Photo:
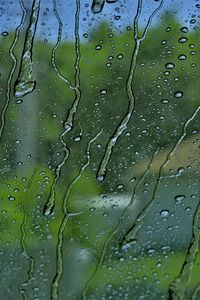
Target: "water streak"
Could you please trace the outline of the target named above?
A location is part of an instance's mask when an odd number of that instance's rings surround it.
[[[18,77],[15,83],[14,89],[14,93],[16,97],[22,97],[29,93],[33,91],[36,85],[36,82],[32,74],[32,52],[34,40],[38,19],[40,7],[40,0],[33,0],[32,9],[30,18],[30,22],[28,27],[26,33],[24,44],[21,61]]]
[[[20,203],[20,208],[23,215],[23,221],[21,225],[21,239],[22,255],[29,261],[29,265],[28,276],[27,280],[20,284],[19,287],[19,291],[22,295],[25,300],[27,300],[29,299],[26,291],[26,288],[29,283],[33,277],[34,265],[34,261],[33,257],[28,254],[26,247],[26,227],[28,216],[24,209],[23,204],[22,206],[22,201],[20,198],[19,205]]]
[[[136,15],[134,19],[134,36],[135,44],[131,60],[130,68],[126,85],[126,91],[129,102],[127,112],[116,129],[113,135],[109,140],[106,146],[105,152],[99,167],[97,174],[97,178],[99,181],[103,181],[105,177],[106,173],[107,166],[111,158],[112,152],[115,145],[118,139],[122,134],[126,128],[132,116],[135,109],[135,96],[132,87],[133,80],[136,68],[137,60],[140,48],[142,42],[146,36],[149,27],[155,14],[159,11],[163,4],[164,0],[161,1],[159,6],[155,9],[149,18],[146,26],[143,33],[142,37],[139,37],[138,22],[141,14],[142,4],[142,0],[138,0],[138,4],[137,11]]]
[[[91,145],[99,136],[102,132],[102,129],[95,137],[88,142],[86,153],[87,158],[86,162],[82,167],[79,173],[72,181],[66,191],[64,196],[63,203],[63,211],[64,215],[59,228],[58,238],[57,249],[57,254],[56,261],[57,263],[56,274],[53,280],[51,287],[51,299],[53,300],[57,300],[58,298],[58,293],[59,283],[61,279],[63,272],[63,252],[64,234],[67,224],[70,218],[70,217],[74,217],[81,214],[86,210],[84,208],[81,212],[75,213],[70,213],[68,210],[68,201],[70,194],[70,192],[73,187],[80,178],[81,178],[84,171],[89,165],[90,163],[90,149]]]
[[[17,60],[13,51],[18,41],[19,37],[20,31],[24,24],[27,12],[25,8],[22,0],[19,0],[20,5],[22,12],[22,17],[20,23],[17,27],[15,32],[15,36],[12,44],[9,50],[9,53],[13,61],[13,62],[9,75],[6,88],[6,100],[3,109],[1,113],[1,117],[0,136],[0,143],[2,138],[6,120],[5,119],[6,113],[10,102],[11,88],[11,84],[13,77],[17,64]]]
[[[198,284],[194,290],[191,297],[191,300],[198,300],[198,298],[197,297],[200,291],[200,284]]]
[[[200,106],[199,105],[195,111],[194,111],[192,115],[185,123],[183,127],[183,132],[181,136],[169,152],[163,164],[160,166],[159,171],[158,177],[154,188],[152,197],[150,201],[148,203],[143,209],[138,216],[136,225],[134,221],[134,223],[124,236],[123,241],[126,242],[133,239],[138,231],[141,227],[143,223],[143,221],[145,217],[151,208],[154,203],[154,201],[158,187],[163,177],[163,172],[165,168],[170,161],[172,155],[176,152],[178,147],[181,143],[185,137],[187,133],[187,128],[188,126],[195,117],[199,111],[200,110]]]
[[[61,170],[70,155],[70,151],[64,139],[65,135],[72,130],[74,122],[74,118],[81,98],[80,83],[80,45],[79,28],[80,6],[80,0],[76,0],[76,5],[77,7],[75,17],[75,44],[76,58],[74,68],[75,66],[75,87],[72,86],[69,80],[63,77],[58,70],[55,61],[55,52],[58,47],[60,43],[62,31],[62,23],[60,18],[56,9],[56,3],[54,0],[54,12],[58,20],[59,24],[58,38],[57,43],[52,53],[52,62],[55,69],[60,78],[64,80],[75,93],[75,98],[73,103],[70,109],[69,109],[67,117],[65,121],[63,121],[63,125],[64,129],[63,133],[59,136],[59,140],[63,147],[64,156],[61,162],[57,166],[55,171],[55,175],[56,175],[52,184],[51,189],[50,195],[45,205],[44,210],[44,215],[48,216],[52,213],[55,205],[55,190],[57,182],[61,175]]]
[[[185,297],[186,291],[189,286],[191,282],[193,269],[195,262],[197,254],[198,254],[200,241],[200,201],[196,209],[193,220],[193,235],[189,245],[185,260],[179,275],[170,286],[169,293],[169,299],[176,300],[182,300],[186,299]],[[197,290],[194,294],[194,297],[198,292],[198,287]]]
[[[86,284],[86,285],[81,297],[82,299],[87,300],[86,295],[91,284],[96,275],[100,269],[102,265],[107,249],[109,244],[116,234],[123,230],[121,227],[124,227],[123,221],[125,220],[123,219],[127,219],[127,214],[132,206],[134,209],[134,201],[136,198],[137,190],[149,172],[153,162],[153,160],[155,156],[158,152],[158,150],[156,150],[152,156],[152,157],[144,173],[145,174],[142,174],[134,188],[134,190],[130,201],[128,205],[127,205],[118,219],[118,223],[116,227],[111,233],[106,240],[105,244],[104,244],[100,258],[95,270],[91,276]]]

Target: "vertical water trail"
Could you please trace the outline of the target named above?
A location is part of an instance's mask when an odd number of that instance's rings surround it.
[[[55,189],[57,182],[59,179],[61,174],[61,170],[64,165],[70,154],[70,151],[64,139],[65,135],[72,130],[74,122],[74,118],[81,98],[80,83],[80,60],[81,56],[80,51],[79,23],[80,11],[80,0],[76,0],[76,8],[77,6],[75,17],[75,44],[76,58],[74,67],[75,69],[75,86],[73,87],[68,79],[64,78],[60,73],[57,68],[55,62],[55,52],[60,42],[62,31],[62,23],[56,9],[55,2],[54,0],[54,10],[58,19],[59,25],[59,30],[57,44],[54,49],[52,59],[53,64],[57,71],[56,71],[64,81],[68,84],[70,88],[74,90],[75,98],[71,107],[68,112],[67,118],[63,122],[64,130],[59,137],[59,140],[63,147],[64,156],[61,162],[56,166],[55,177],[51,187],[50,195],[45,205],[44,210],[44,215],[48,216],[52,213],[55,205]]]
[[[15,83],[14,90],[14,95],[17,97],[22,97],[31,92],[34,90],[36,83],[35,79],[33,78],[32,71],[32,64],[33,66],[32,57],[32,52],[34,40],[35,33],[36,31],[39,13],[40,7],[40,0],[33,0],[32,8],[29,26],[28,27],[26,33],[23,49],[22,54],[20,66],[18,77]]]
[[[24,190],[25,193],[30,187],[36,174],[37,174],[39,168],[37,166],[34,170],[32,175],[27,185]]]
[[[59,228],[58,238],[57,249],[56,248],[57,255],[56,260],[57,264],[56,269],[56,274],[53,280],[51,287],[51,299],[53,300],[57,300],[58,298],[58,293],[59,283],[61,279],[63,272],[63,253],[64,233],[68,222],[70,218],[70,217],[74,217],[81,214],[85,211],[85,209],[80,212],[76,213],[70,213],[68,210],[68,201],[70,194],[70,192],[73,187],[76,183],[81,177],[85,169],[89,166],[90,162],[90,148],[92,143],[99,137],[102,132],[102,129],[95,137],[88,142],[86,153],[87,158],[86,162],[82,167],[80,170],[79,174],[73,179],[66,191],[64,196],[63,203],[63,213],[64,215]]]
[[[86,284],[85,288],[82,293],[81,299],[87,300],[86,295],[88,290],[93,280],[100,269],[102,265],[108,246],[111,241],[115,235],[119,232],[121,228],[120,228],[123,223],[123,220],[127,217],[126,214],[130,208],[134,205],[134,202],[137,190],[147,175],[150,170],[151,166],[152,166],[153,160],[156,155],[158,151],[157,149],[152,156],[148,165],[145,171],[141,176],[137,182],[137,183],[134,188],[133,195],[132,193],[131,199],[128,205],[128,207],[127,205],[118,219],[118,223],[116,227],[111,233],[106,240],[105,244],[104,244],[100,258],[95,270],[91,276]]]
[[[22,254],[29,262],[29,267],[28,276],[27,280],[19,285],[19,291],[25,300],[27,300],[29,299],[26,291],[26,287],[33,277],[34,261],[33,257],[30,256],[27,251],[26,246],[26,241],[25,243],[26,237],[26,227],[28,216],[23,207],[21,197],[19,203],[20,204],[20,208],[23,215],[23,221],[21,225],[21,240]]]
[[[133,80],[136,68],[137,59],[140,48],[142,42],[146,36],[149,27],[155,14],[159,11],[163,4],[164,0],[162,0],[157,8],[153,12],[149,18],[146,26],[143,33],[142,37],[139,37],[138,27],[138,23],[141,12],[142,6],[142,0],[138,0],[138,4],[137,13],[134,20],[134,36],[135,44],[131,60],[130,68],[126,85],[126,91],[128,99],[128,107],[127,112],[116,129],[113,135],[109,140],[106,146],[106,148],[101,162],[97,174],[97,178],[99,181],[103,181],[105,177],[106,173],[107,166],[111,157],[113,149],[118,139],[122,134],[126,128],[132,116],[135,109],[135,96],[132,87]]]
[[[74,87],[73,87],[69,79],[63,76],[57,66],[56,61],[56,52],[59,47],[61,43],[63,27],[63,24],[61,19],[57,10],[56,0],[53,0],[53,11],[57,20],[58,24],[58,30],[57,41],[55,45],[52,50],[52,57],[51,61],[54,69],[59,78],[62,80],[73,90],[76,88]]]
[[[27,300],[29,299],[25,289],[33,277],[34,265],[34,258],[28,254],[28,252],[26,246],[26,227],[27,223],[28,215],[25,210],[23,205],[22,204],[22,200],[20,197],[19,202],[19,204],[21,211],[23,215],[23,221],[21,225],[21,240],[22,255],[29,261],[29,265],[28,276],[27,280],[19,285],[19,291],[22,295],[25,300]],[[29,180],[27,185],[24,189],[23,192],[26,193],[29,188],[30,188],[34,178],[36,178],[35,177],[37,173],[38,169],[37,166],[34,170],[32,175]]]
[[[200,202],[199,202],[194,215],[193,222],[193,235],[189,245],[185,260],[179,275],[170,286],[169,291],[170,299],[175,300],[184,300],[186,295],[185,294],[188,287],[191,282],[192,277],[192,273],[196,258],[197,255],[199,250],[200,240]],[[195,294],[198,294],[198,289],[197,291]]]
[[[19,37],[20,31],[24,24],[27,12],[24,6],[23,1],[24,0],[19,0],[20,5],[22,12],[22,17],[20,23],[16,29],[15,34],[15,36],[12,44],[9,50],[10,57],[12,58],[13,62],[9,75],[6,88],[6,100],[1,113],[1,117],[0,134],[0,143],[2,138],[6,120],[5,119],[7,110],[10,102],[11,92],[11,85],[13,77],[17,64],[17,60],[13,51],[18,41]]]
[[[126,242],[134,238],[137,232],[141,227],[143,223],[143,221],[146,215],[149,211],[154,203],[154,200],[156,195],[157,189],[163,177],[163,172],[165,168],[170,161],[171,157],[176,151],[178,147],[181,143],[185,137],[187,133],[187,128],[188,126],[195,117],[199,111],[200,110],[200,106],[198,106],[191,116],[185,123],[183,127],[183,132],[181,136],[177,142],[175,144],[167,155],[167,156],[164,162],[160,167],[159,170],[159,174],[154,188],[152,197],[150,201],[148,203],[143,209],[140,213],[137,218],[138,220],[136,225],[134,221],[134,223],[124,236],[123,241],[124,242]]]

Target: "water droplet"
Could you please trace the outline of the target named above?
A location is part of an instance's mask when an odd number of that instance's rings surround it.
[[[183,92],[182,91],[178,91],[174,93],[174,96],[177,98],[181,98],[183,96]]]
[[[102,46],[100,45],[98,45],[94,48],[97,50],[101,50],[102,48]]]
[[[118,20],[122,17],[120,16],[114,16],[116,17],[113,19]]]
[[[16,102],[16,104],[20,104],[24,101],[21,99],[17,99]]]
[[[179,38],[178,42],[181,43],[183,43],[187,42],[188,38],[186,37],[183,37]]]
[[[182,54],[178,56],[178,59],[181,60],[185,60],[187,58],[186,55]]]
[[[2,36],[8,36],[8,32],[7,31],[3,31],[5,32],[2,32]]]
[[[185,172],[185,168],[184,167],[180,167],[178,170],[178,173],[179,175]]]
[[[102,182],[103,182],[104,178],[104,176],[97,176],[97,181]]]
[[[122,59],[123,58],[123,54],[119,54],[117,57],[118,59]]]
[[[174,197],[175,202],[178,204],[179,204],[185,199],[185,195],[178,195]]]
[[[74,138],[74,140],[75,142],[79,142],[81,140],[81,136],[78,136]]]
[[[86,33],[84,33],[83,36],[84,38],[88,38],[88,34]]]
[[[110,63],[106,63],[106,65],[107,67],[111,67],[112,64],[109,62]]]
[[[15,197],[14,196],[10,196],[7,198],[11,201],[14,201],[15,199]]]
[[[195,24],[196,23],[196,19],[191,19],[190,22],[190,24]]]
[[[169,215],[169,211],[167,210],[162,210],[160,213],[161,218],[163,218],[163,219],[168,217]]]
[[[105,89],[104,89],[99,92],[103,95],[107,94],[107,90]]]
[[[124,185],[123,184],[119,184],[117,187],[117,189],[120,189],[118,190],[123,189]]]
[[[92,212],[96,211],[95,210],[95,207],[91,207],[89,210]]]
[[[164,75],[167,76],[171,73],[168,71],[164,71]]]
[[[165,66],[167,69],[172,69],[176,66],[172,63],[166,63]]]
[[[165,104],[169,103],[169,100],[165,99],[163,99],[162,98],[161,103]]]
[[[187,211],[187,212],[191,210],[191,207],[187,207],[186,206],[185,211]]]
[[[166,30],[166,32],[170,32],[171,31],[171,27],[167,27]]]
[[[182,27],[180,30],[181,32],[186,33],[188,32],[188,28],[186,27]]]

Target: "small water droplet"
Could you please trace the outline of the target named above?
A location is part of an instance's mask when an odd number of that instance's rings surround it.
[[[88,38],[88,34],[86,33],[84,33],[83,36],[84,38]]]
[[[165,219],[166,218],[169,216],[169,211],[167,210],[162,210],[160,213],[161,218]]]
[[[2,32],[2,36],[5,36],[3,37],[8,36],[9,33],[7,31],[3,31],[5,32]]]
[[[166,40],[162,40],[161,43],[163,45],[167,44],[167,41]]]
[[[178,42],[181,43],[183,43],[187,42],[188,38],[186,37],[183,37],[179,38]]]
[[[170,72],[168,71],[164,71],[164,75],[166,76],[170,75]]]
[[[81,136],[78,136],[74,138],[74,140],[75,142],[79,142],[81,140]]]
[[[183,96],[183,92],[182,91],[178,91],[174,93],[175,98],[181,98]]]
[[[165,99],[163,99],[162,98],[161,103],[165,104],[169,103],[169,100]]]
[[[17,99],[16,102],[16,104],[20,104],[24,101],[21,99]]]
[[[107,90],[105,89],[104,89],[99,92],[103,95],[107,94]]]
[[[167,69],[172,69],[176,66],[172,63],[166,63],[165,66]]]
[[[15,199],[15,197],[14,196],[10,196],[7,198],[11,201],[14,201]]]
[[[97,176],[97,181],[102,182],[103,182],[104,178],[104,176]]]
[[[118,59],[122,59],[123,58],[123,54],[119,54],[117,57]]]
[[[186,33],[188,32],[188,28],[186,27],[182,27],[180,30],[181,32]]]
[[[170,32],[171,31],[171,27],[167,27],[166,30],[166,32]]]
[[[190,22],[190,24],[195,24],[196,23],[196,19],[191,19]]]
[[[180,167],[178,170],[178,173],[179,175],[185,172],[185,168],[184,167]]]
[[[102,46],[100,45],[98,45],[94,48],[97,50],[101,50],[102,48]]]
[[[180,60],[184,60],[188,57],[186,55],[182,54],[178,56],[178,59]]]
[[[91,207],[89,210],[92,212],[96,211],[95,210],[95,207]]]
[[[118,190],[123,189],[124,185],[123,184],[119,184],[117,187],[117,189],[120,189]]]
[[[122,17],[120,16],[114,16],[116,17],[113,19],[118,20]]]

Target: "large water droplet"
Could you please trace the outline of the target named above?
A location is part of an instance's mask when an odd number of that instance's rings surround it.
[[[176,195],[174,199],[177,204],[179,204],[185,199],[185,195],[177,195],[177,197]]]

